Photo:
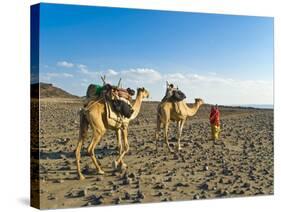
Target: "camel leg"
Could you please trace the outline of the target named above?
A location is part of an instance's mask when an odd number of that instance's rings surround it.
[[[166,138],[164,138],[168,148],[170,152],[174,152],[173,151],[170,146],[169,144],[168,137],[169,122],[167,121],[165,124],[164,129],[165,133],[164,131],[164,137]]]
[[[123,147],[121,139],[121,131],[119,128],[117,131],[116,129],[117,144],[118,146],[119,156],[121,155],[123,151]],[[113,168],[113,169],[117,169],[118,165],[119,165],[116,160],[115,161],[114,160],[112,164]],[[123,163],[122,159],[120,163],[122,164]]]
[[[80,181],[81,180],[84,180],[85,178],[82,173],[81,170],[80,163],[81,155],[80,155],[82,144],[83,146],[83,140],[79,140],[78,143],[75,153],[76,154],[76,158],[77,172],[79,176]]]
[[[178,122],[178,151],[180,151],[182,149],[180,145],[181,136],[183,128],[185,121],[186,120],[182,120]]]
[[[121,139],[121,132],[119,128],[118,130],[116,130],[117,143],[118,147],[119,154],[120,156],[123,151],[123,147]]]
[[[156,153],[158,151],[157,146],[158,146],[159,136],[160,130],[161,128],[160,127],[161,123],[158,114],[157,117],[157,125],[155,133],[155,140],[156,144],[155,142],[156,149]]]
[[[125,130],[122,130],[122,134],[124,143],[124,148],[123,152],[119,156],[116,162],[118,165],[122,160],[122,167],[127,167],[127,165],[123,162],[123,158],[125,154],[129,151],[129,146],[127,137],[128,135],[127,129],[123,129]]]
[[[80,180],[84,180],[85,178],[81,172],[80,162],[81,158],[80,152],[85,139],[86,139],[87,135],[88,127],[88,121],[87,121],[85,116],[81,111],[80,113],[80,122],[79,137],[78,142],[75,153],[76,157],[77,172]]]
[[[94,153],[96,145],[98,144],[105,132],[106,131],[100,131],[94,130],[93,135],[93,137],[91,143],[88,148],[87,150],[97,170],[98,174],[104,174],[104,172],[99,165],[97,161],[95,155],[95,151]]]
[[[177,146],[179,151],[180,148],[179,143],[180,135],[180,131],[181,121],[177,121]]]

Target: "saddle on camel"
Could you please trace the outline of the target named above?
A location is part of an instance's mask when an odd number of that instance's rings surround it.
[[[169,84],[166,80],[167,90],[166,88],[166,93],[162,100],[161,99],[161,103],[170,102],[172,102],[174,104],[176,112],[179,114],[181,114],[181,112],[180,108],[178,104],[180,102],[186,98],[186,95],[180,90],[172,84]]]
[[[119,117],[116,118],[130,118],[134,111],[133,111],[131,103],[132,101],[132,97],[135,93],[134,89],[129,88],[125,89],[120,87],[119,88],[121,79],[119,81],[118,86],[116,86],[109,84],[105,83],[105,78],[101,78],[104,82],[104,86],[94,84],[90,84],[87,89],[86,98],[86,100],[84,106],[85,108],[89,108],[94,103],[99,101],[104,100],[107,106],[108,113],[111,114],[113,112],[117,113]]]
[[[167,86],[166,93],[162,100],[160,101],[163,102],[168,101],[173,102],[177,102],[181,101],[186,98],[186,96],[182,91],[177,88],[172,84],[170,84],[167,82],[166,81]]]

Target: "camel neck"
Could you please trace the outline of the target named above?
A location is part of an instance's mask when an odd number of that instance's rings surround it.
[[[141,102],[142,104],[142,99],[140,94],[138,94],[132,107],[133,111],[134,111],[130,119],[133,120],[131,119],[135,119],[138,114],[140,110]]]
[[[194,116],[197,112],[200,106],[198,103],[195,103],[190,107],[189,108],[187,104],[185,104],[187,112],[187,115],[190,116]]]

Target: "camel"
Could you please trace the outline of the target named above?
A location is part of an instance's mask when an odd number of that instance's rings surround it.
[[[129,119],[125,119],[121,126],[115,121],[108,121],[106,111],[106,107],[105,100],[101,99],[93,103],[90,107],[87,112],[81,109],[80,116],[80,122],[79,137],[77,147],[75,153],[76,157],[77,170],[80,180],[86,179],[81,172],[80,163],[81,154],[80,156],[81,147],[86,139],[89,126],[92,128],[92,139],[89,146],[88,145],[87,151],[93,162],[97,170],[97,174],[104,174],[104,172],[98,163],[96,159],[94,151],[96,146],[99,142],[105,133],[107,129],[115,130],[116,133],[118,146],[119,150],[119,154],[116,161],[113,161],[113,164],[116,169],[120,164],[122,168],[128,167],[123,161],[124,156],[129,150],[129,144],[127,139],[129,122],[137,117],[142,103],[143,99],[149,97],[149,92],[144,88],[137,88],[137,95],[132,108],[134,112]],[[122,144],[121,137],[124,139]]]
[[[188,117],[194,116],[197,112],[200,107],[204,103],[202,99],[198,98],[196,98],[193,106],[189,107],[184,100],[177,102],[177,103],[169,101],[165,101],[160,103],[157,110],[157,126],[155,135],[156,139],[156,152],[157,150],[157,143],[159,139],[159,133],[162,126],[164,129],[164,139],[167,145],[170,152],[173,152],[170,146],[169,147],[168,135],[168,131],[170,122],[177,122],[177,143],[178,151],[182,150],[181,149],[180,142],[183,127]]]

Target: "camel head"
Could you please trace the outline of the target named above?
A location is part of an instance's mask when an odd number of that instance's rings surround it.
[[[200,106],[204,104],[204,101],[200,98],[195,98],[195,104],[198,104]]]
[[[146,89],[142,87],[143,88],[138,88],[137,91],[137,96],[140,96],[142,98],[140,99],[149,98],[149,93]]]

